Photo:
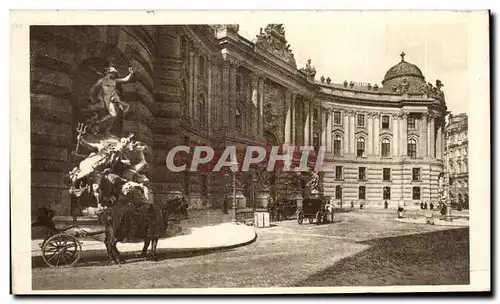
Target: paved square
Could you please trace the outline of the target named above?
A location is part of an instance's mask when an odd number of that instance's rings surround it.
[[[255,242],[247,246],[206,254],[182,257],[165,256],[158,262],[131,260],[126,265],[101,267],[95,262],[82,263],[76,268],[61,269],[35,268],[33,272],[33,289],[40,289],[172,288],[233,287],[269,287],[318,286],[367,286],[436,284],[469,284],[469,228],[456,228],[422,225],[395,222],[393,213],[356,212],[337,214],[338,222],[319,226],[307,223],[300,225],[294,220],[280,222],[270,228],[263,229],[255,228],[259,237]],[[208,222],[216,220],[217,216],[211,215]]]

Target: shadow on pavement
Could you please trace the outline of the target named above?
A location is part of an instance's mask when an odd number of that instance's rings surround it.
[[[300,286],[384,286],[407,285],[452,285],[469,284],[470,280],[469,233],[468,227],[427,233],[377,239],[360,242],[360,244],[372,245],[367,250],[340,260],[331,266],[291,285],[295,287]]]

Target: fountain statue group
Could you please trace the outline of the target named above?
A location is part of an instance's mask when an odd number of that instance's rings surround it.
[[[77,203],[77,209],[94,210],[100,222],[105,227],[105,243],[110,260],[119,263],[123,262],[116,247],[117,242],[130,242],[136,240],[144,240],[144,246],[143,253],[145,257],[151,240],[152,246],[152,256],[154,259],[158,238],[166,231],[169,213],[183,203],[181,199],[175,199],[174,204],[155,204],[151,194],[150,181],[146,175],[142,172],[147,164],[144,152],[148,147],[143,142],[133,140],[134,135],[112,134],[113,126],[120,111],[125,114],[129,111],[129,105],[122,101],[117,91],[116,83],[127,82],[132,78],[134,71],[129,67],[129,74],[123,78],[119,78],[117,69],[111,65],[104,72],[91,89],[91,93],[88,104],[83,107],[82,112],[85,118],[76,125],[77,134],[76,150],[72,153],[77,162],[69,174],[71,183],[69,191]]]

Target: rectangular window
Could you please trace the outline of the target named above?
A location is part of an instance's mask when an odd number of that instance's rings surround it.
[[[337,185],[335,189],[335,198],[338,199],[342,199],[342,190],[341,186]]]
[[[409,116],[408,115],[407,124],[407,129],[410,130],[415,130],[416,126],[415,128],[415,117]]]
[[[412,168],[412,181],[420,181],[420,168]]]
[[[341,125],[341,113],[339,112],[334,112],[334,124],[337,125]]]
[[[365,125],[365,115],[363,114],[358,114],[357,119],[357,126],[360,127],[364,127]]]
[[[366,179],[366,167],[359,167],[358,170],[358,179],[362,181],[365,181]]]
[[[366,187],[364,186],[360,186],[358,192],[358,198],[364,200],[366,199]]]
[[[389,129],[389,116],[385,115],[383,116],[382,117],[382,128],[385,129]]]
[[[413,200],[420,200],[421,198],[420,187],[413,187],[412,192],[412,196]]]
[[[390,200],[391,198],[391,188],[389,187],[384,187],[383,190],[383,199],[386,200]]]
[[[391,179],[391,169],[389,168],[383,168],[383,181],[390,181]]]
[[[343,167],[341,166],[336,166],[335,169],[335,177],[337,180],[341,180],[343,175],[342,172]]]

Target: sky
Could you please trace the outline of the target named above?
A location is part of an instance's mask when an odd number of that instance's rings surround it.
[[[282,22],[285,28],[286,36],[293,52],[299,68],[304,66],[309,57],[317,72],[316,80],[323,76],[332,78],[332,82],[341,83],[345,80],[359,82],[376,83],[380,86],[387,70],[401,60],[400,53],[404,51],[406,61],[417,65],[421,70],[427,82],[435,83],[436,78],[442,81],[448,108],[453,114],[467,112],[470,99],[468,85],[470,74],[467,61],[468,48],[472,47],[468,41],[468,35],[471,31],[464,17],[460,14],[446,18],[437,18],[417,16],[413,18],[391,18],[386,15],[360,12],[350,15],[344,13],[336,18],[322,19],[321,17],[297,22]],[[249,18],[246,22],[240,22],[239,35],[253,41],[261,28],[267,25],[266,20]]]

